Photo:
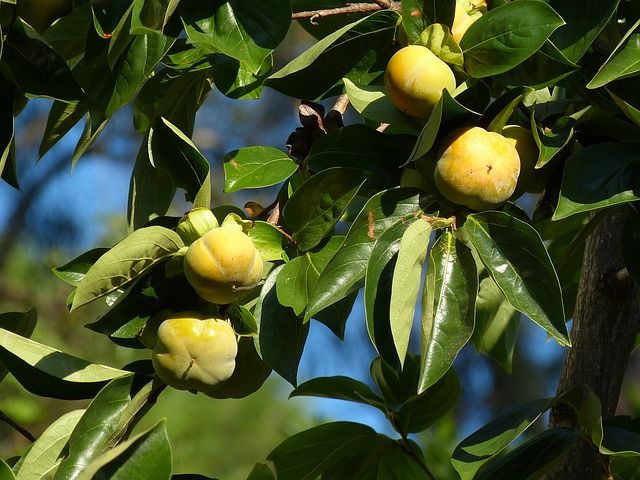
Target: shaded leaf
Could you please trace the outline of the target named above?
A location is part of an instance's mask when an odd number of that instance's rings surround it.
[[[600,452],[605,455],[622,456],[629,456],[640,457],[640,446],[640,419],[627,416],[615,416],[606,420],[603,426],[603,436],[602,443],[599,447]]]
[[[52,268],[52,271],[61,279],[67,283],[77,287],[87,272],[98,259],[109,250],[109,248],[103,247],[97,247],[83,253],[61,266]]]
[[[431,25],[436,23],[445,24],[450,27],[453,23],[455,10],[455,3],[447,0],[432,0],[428,1],[420,0],[405,1],[401,3],[402,21],[402,25],[410,39],[417,41],[424,30]]]
[[[363,383],[352,378],[344,376],[334,376],[332,377],[318,377],[303,383],[291,392],[290,397],[303,396],[311,396],[329,398],[349,401],[373,406],[377,408],[384,408],[384,403],[382,399],[372,391],[370,387]]]

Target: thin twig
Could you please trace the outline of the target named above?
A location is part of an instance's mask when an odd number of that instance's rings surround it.
[[[36,441],[36,439],[28,430],[17,423],[7,416],[4,412],[0,410],[0,421],[3,421],[9,425],[27,439],[32,442]]]
[[[362,3],[348,4],[347,6],[320,10],[296,12],[292,14],[292,19],[297,20],[308,18],[313,25],[317,24],[316,19],[323,17],[342,15],[357,13],[366,13],[378,11],[386,9],[400,11],[400,2],[387,0],[374,0],[376,3]]]

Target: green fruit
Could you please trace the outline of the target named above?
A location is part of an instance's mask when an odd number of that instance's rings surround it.
[[[160,324],[157,330],[152,356],[153,368],[163,381],[176,389],[208,392],[218,387],[230,378],[235,368],[235,360],[238,350],[236,335],[230,323],[224,320],[206,316],[196,312],[186,311],[171,315]]]
[[[516,149],[511,142],[498,133],[488,131],[480,127],[466,127],[454,131],[443,140],[434,172],[435,184],[440,193],[451,202],[479,211],[498,207],[510,198],[515,189],[520,171],[520,160]]]
[[[176,228],[176,231],[180,236],[186,245],[190,245],[196,240],[208,232],[219,227],[218,221],[210,209],[206,208],[195,208],[182,216]]]
[[[418,118],[427,119],[442,95],[444,89],[453,92],[457,86],[454,74],[447,64],[440,59],[430,49],[419,45],[411,45],[401,49],[392,56],[386,68],[384,79],[388,94],[395,106],[403,112]]]
[[[238,352],[235,369],[231,377],[217,389],[206,393],[210,397],[221,399],[228,398],[243,398],[257,391],[264,383],[271,373],[271,369],[260,357],[256,350],[253,339],[246,337],[241,337],[238,346]]]
[[[260,254],[249,237],[241,230],[228,227],[219,227],[210,231],[192,243],[184,256],[184,274],[189,282],[200,296],[210,302],[218,304],[229,304],[240,298],[256,286],[262,277],[263,263]]]

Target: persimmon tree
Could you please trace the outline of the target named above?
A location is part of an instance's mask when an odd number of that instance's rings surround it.
[[[258,370],[261,384],[270,371],[291,383],[291,396],[330,397],[380,410],[397,434],[391,437],[363,424],[343,421],[321,424],[290,437],[254,466],[249,479],[436,478],[413,434],[428,430],[454,408],[463,388],[452,364],[467,344],[509,372],[521,321],[533,322],[568,351],[557,395],[514,406],[462,440],[450,456],[461,479],[588,478],[636,478],[640,469],[640,420],[615,414],[622,380],[640,329],[638,300],[640,219],[637,209],[640,129],[640,3],[636,0],[460,0],[345,2],[239,0],[200,2],[193,0],[73,1],[49,19],[35,18],[23,0],[1,0],[0,170],[5,183],[17,189],[14,119],[29,98],[54,99],[40,145],[41,157],[82,120],[85,126],[69,165],[78,163],[115,113],[129,104],[141,147],[132,162],[127,214],[129,234],[110,248],[93,248],[52,271],[72,287],[66,306],[81,313],[87,304],[102,304],[100,318],[87,318],[87,328],[124,348],[147,348],[167,312],[189,312],[229,323],[242,345],[244,371]],[[166,388],[149,359],[124,366],[92,363],[90,349],[82,359],[28,339],[36,326],[36,313],[0,314],[0,374],[11,373],[31,394],[66,399],[91,399],[87,406],[58,418],[18,459],[0,461],[0,478],[171,478],[171,452],[164,422],[133,436],[132,430]],[[501,134],[506,125],[519,125],[535,149],[536,208],[524,210],[521,196],[476,211],[446,199],[434,182],[434,168],[451,132],[466,126]],[[278,148],[248,145],[218,158],[206,158],[191,139],[198,110],[213,88],[238,101],[258,99],[265,87],[300,101],[300,122]],[[185,276],[184,258],[192,243],[208,231],[226,226],[251,238],[264,267],[238,292],[234,282],[223,283],[230,295],[203,298]],[[413,44],[428,48],[455,73],[456,89],[445,89],[426,119],[409,116],[393,104],[384,81],[386,65],[397,50]],[[298,382],[297,372],[312,321],[321,323],[342,339],[348,321],[364,322],[378,357],[370,364],[371,383],[341,375]],[[279,186],[271,204],[211,205],[210,163],[223,161],[226,193]],[[310,46],[285,65],[273,64],[294,22],[310,33]],[[194,209],[180,219],[167,214],[178,189]],[[526,429],[551,410],[549,428],[532,436]],[[238,376],[232,389],[241,397],[253,393]],[[345,122],[345,109],[353,109],[362,121]],[[363,299],[362,316],[351,315],[357,297]],[[209,392],[213,404],[226,396],[224,389]],[[409,348],[412,332],[418,331],[419,350]]]

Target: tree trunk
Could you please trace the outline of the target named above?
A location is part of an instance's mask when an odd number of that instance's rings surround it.
[[[582,271],[571,333],[572,347],[568,349],[558,387],[558,393],[580,386],[595,393],[603,403],[603,420],[615,414],[622,383],[629,357],[640,329],[640,288],[629,276],[623,264],[620,242],[622,230],[627,216],[626,207],[615,207],[586,240]],[[600,480],[605,472],[602,460],[589,442],[581,440],[554,471],[546,476],[546,480]],[[575,429],[579,428],[577,417],[568,406],[558,405],[551,410],[549,427],[565,426]]]

